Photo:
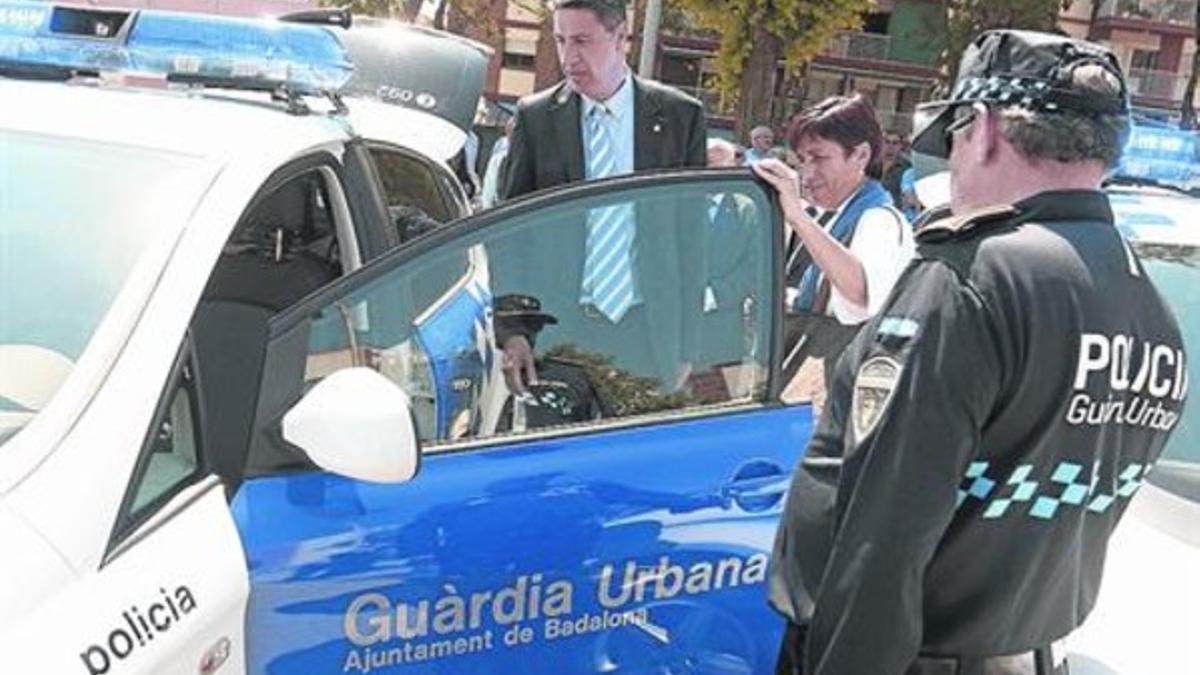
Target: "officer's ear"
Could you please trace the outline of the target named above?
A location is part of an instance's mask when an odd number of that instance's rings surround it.
[[[979,159],[985,162],[993,159],[999,150],[1000,143],[1002,139],[1002,119],[998,110],[989,107],[982,103],[974,103],[972,106],[974,114],[974,121],[967,130],[967,134],[977,136],[970,140],[977,150]]]

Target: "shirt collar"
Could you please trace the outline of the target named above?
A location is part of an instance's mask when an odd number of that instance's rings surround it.
[[[583,109],[584,119],[591,114],[593,109],[599,106],[603,108],[615,118],[619,120],[623,119],[627,111],[631,110],[633,106],[633,93],[632,74],[627,70],[623,79],[615,93],[606,100],[602,102],[592,99],[580,92]]]

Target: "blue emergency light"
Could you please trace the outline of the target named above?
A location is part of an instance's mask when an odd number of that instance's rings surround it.
[[[1133,124],[1129,141],[1125,148],[1120,165],[1115,173],[1118,177],[1150,180],[1185,188],[1200,184],[1200,135],[1195,131],[1187,131],[1164,126],[1157,126],[1147,122]]]
[[[25,73],[44,76],[120,72],[163,76],[172,81],[235,88],[273,90],[282,88],[293,94],[335,93],[349,81],[354,68],[343,46],[329,28],[313,25],[150,10],[109,9],[60,6],[22,0],[0,0],[0,73]]]

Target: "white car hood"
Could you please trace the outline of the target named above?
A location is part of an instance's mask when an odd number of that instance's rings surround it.
[[[1200,570],[1200,504],[1185,500],[1148,483],[1139,492],[1110,540],[1099,598],[1089,618],[1067,641],[1072,675],[1169,675],[1200,672]]]

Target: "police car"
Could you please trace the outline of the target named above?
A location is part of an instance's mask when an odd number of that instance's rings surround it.
[[[426,155],[359,130],[353,51],[340,28],[0,1],[0,370],[0,646],[5,672],[98,673],[523,672],[770,672],[783,627],[764,602],[767,560],[786,485],[813,423],[808,405],[780,405],[780,213],[748,172],[676,172],[577,185],[467,217],[397,249],[392,209],[422,195],[426,214],[449,219],[462,213],[449,177]],[[588,218],[608,208],[634,213],[645,233],[638,292],[672,296],[670,306],[630,314],[660,327],[643,339],[610,339],[580,307],[563,237],[582,236]],[[501,375],[492,306],[501,297],[536,299],[544,326],[535,345],[545,380],[510,389]],[[583,388],[602,401],[585,415],[525,414],[542,405],[565,411]],[[725,198],[737,204],[739,217],[724,223],[706,216]],[[415,169],[390,174],[379,152],[391,151]],[[437,113],[427,98],[401,93],[419,107]]]
[[[1111,538],[1100,594],[1090,617],[1067,641],[1071,671],[1074,675],[1150,675],[1197,672],[1200,667],[1200,645],[1195,638],[1200,630],[1200,475],[1200,405],[1189,404],[1166,449]],[[1136,149],[1148,133],[1144,129],[1134,135],[1124,173],[1108,189],[1118,226],[1133,244],[1161,294],[1174,310],[1189,353],[1200,351],[1200,228],[1194,219],[1200,210],[1200,199],[1177,188],[1151,186],[1145,171],[1171,172],[1154,178],[1176,182],[1195,172],[1194,148],[1185,148],[1186,162],[1142,155]],[[1194,363],[1189,368],[1189,382],[1199,381],[1200,373]],[[1195,135],[1173,133],[1176,138],[1182,136],[1194,145]]]

